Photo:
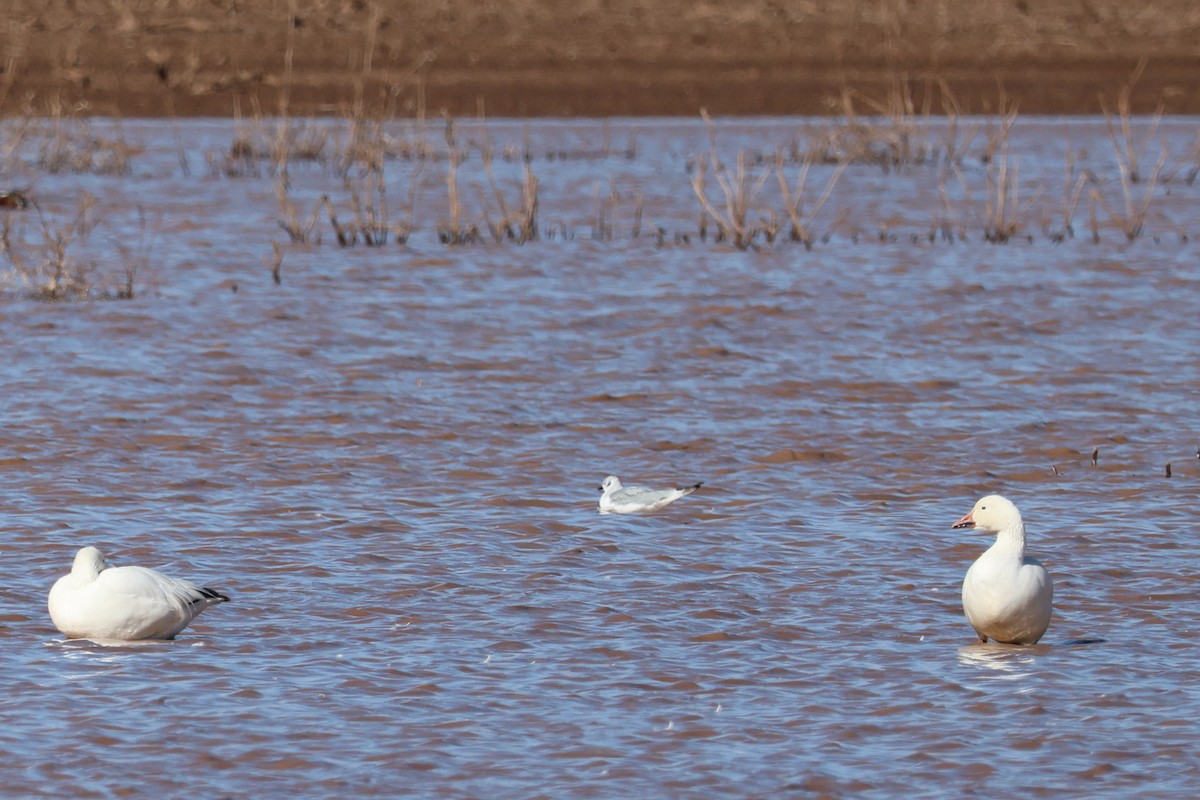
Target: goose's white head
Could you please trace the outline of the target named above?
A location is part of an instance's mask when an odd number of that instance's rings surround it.
[[[998,495],[990,495],[980,499],[970,512],[957,521],[951,528],[958,529],[974,529],[989,533],[997,533],[1003,530],[1022,526],[1022,520],[1019,510],[1010,500]]]
[[[75,557],[71,573],[94,577],[110,566],[107,562],[99,549],[93,546],[88,546],[79,550]]]
[[[605,478],[599,488],[603,493],[611,493],[621,489],[623,485],[619,478],[613,475],[610,475]]]

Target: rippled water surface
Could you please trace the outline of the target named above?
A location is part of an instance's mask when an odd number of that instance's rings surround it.
[[[45,302],[10,271],[0,301],[1,624],[6,795],[43,797],[757,797],[1186,796],[1200,783],[1197,623],[1197,186],[1186,180],[1197,120],[1142,121],[1146,153],[1137,200],[1150,191],[1145,233],[1130,243],[1112,216],[1123,211],[1118,166],[1103,121],[1020,120],[1010,157],[1020,159],[1020,235],[989,245],[980,235],[988,194],[982,132],[957,170],[944,164],[851,165],[816,220],[812,249],[780,240],[744,250],[698,237],[699,205],[688,180],[710,145],[700,121],[464,125],[460,136],[526,150],[539,183],[539,239],[449,247],[435,233],[447,215],[445,158],[390,158],[385,169],[392,220],[404,217],[411,181],[422,180],[407,246],[339,248],[323,214],[310,243],[284,246],[280,286],[270,276],[272,242],[287,242],[269,158],[229,162],[233,123],[127,121],[115,134],[142,148],[126,175],[50,170],[38,162],[36,136],[5,178],[28,189],[37,208],[1,212],[28,255],[63,229],[86,193],[101,200],[96,230],[71,245],[98,283],[141,258],[134,299]],[[208,611],[171,644],[109,647],[62,640],[44,609],[50,585],[88,543],[117,563],[153,566],[225,591],[234,599]],[[962,574],[989,542],[950,527],[982,493],[1012,497],[1025,514],[1033,551],[1056,581],[1051,629],[1039,646],[979,646],[960,611]],[[805,121],[778,120],[717,127],[729,174],[740,150],[752,180],[768,172],[750,219],[781,218],[776,177],[754,155],[787,150]],[[609,473],[647,484],[705,481],[698,492],[653,517],[597,514],[598,482]],[[305,222],[323,193],[350,216],[350,193],[335,164],[291,164],[288,191]],[[495,210],[476,152],[460,168],[466,213],[475,220]],[[1056,245],[1069,165],[1092,172],[1075,214],[1076,236]],[[517,204],[521,161],[496,157],[496,181]],[[949,216],[960,235],[929,237],[932,224]],[[834,169],[815,165],[808,180],[817,193]],[[1157,186],[1144,177],[1167,154]]]

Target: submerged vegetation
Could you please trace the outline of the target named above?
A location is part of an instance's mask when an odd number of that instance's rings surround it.
[[[520,244],[575,238],[750,250],[799,244],[804,248],[873,242],[1016,244],[1034,242],[1132,243],[1144,237],[1190,236],[1161,206],[1200,189],[1200,128],[1186,153],[1168,148],[1160,116],[1134,118],[1130,99],[1138,74],[1117,92],[1114,109],[1102,121],[1107,147],[1074,144],[1067,124],[1057,157],[1041,137],[1036,154],[1019,138],[1020,112],[1000,93],[992,113],[968,117],[943,87],[935,110],[936,84],[915,93],[911,82],[898,79],[882,99],[842,92],[830,117],[795,121],[782,141],[764,141],[743,124],[715,121],[705,113],[681,141],[677,166],[644,163],[635,122],[619,135],[613,122],[599,125],[599,142],[568,131],[549,143],[518,124],[456,119],[397,118],[388,104],[388,90],[371,82],[368,56],[355,105],[341,117],[302,120],[259,113],[233,120],[229,143],[202,152],[208,170],[193,175],[177,122],[173,122],[175,159],[184,180],[268,188],[277,235],[259,255],[276,283],[283,283],[285,260],[294,249],[403,247],[416,235],[432,235],[445,247]],[[89,119],[80,112],[56,107],[50,115],[9,118],[0,127],[0,206],[0,287],[42,299],[131,298],[153,280],[157,262],[144,208],[154,199],[139,196],[136,203],[117,197],[120,181],[135,182],[146,145],[130,141],[122,121]],[[101,188],[41,192],[52,176]],[[875,195],[911,197],[898,208]]]

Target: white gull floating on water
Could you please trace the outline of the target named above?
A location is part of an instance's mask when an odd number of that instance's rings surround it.
[[[656,489],[640,486],[624,486],[618,477],[611,475],[605,478],[600,488],[602,494],[599,503],[600,513],[617,513],[622,514],[651,512],[656,511],[693,492],[700,487],[702,483],[680,488]]]
[[[970,566],[963,581],[962,598],[965,615],[983,643],[992,638],[998,642],[1017,644],[1035,644],[1048,628],[1052,612],[1052,581],[1045,567],[1036,559],[1025,555],[1025,531],[1021,514],[1012,502],[998,495],[990,495],[979,500],[971,511],[951,527],[956,528],[971,528],[996,535],[996,542]]]
[[[49,593],[48,608],[53,624],[70,639],[80,639],[128,641],[154,639],[171,639],[209,606],[229,600],[226,596],[211,589],[199,587],[187,581],[172,578],[152,569],[136,566],[110,566],[96,547],[83,547],[76,555],[71,572],[57,580]]]

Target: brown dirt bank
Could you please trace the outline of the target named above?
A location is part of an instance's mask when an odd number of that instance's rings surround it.
[[[0,113],[45,112],[58,102],[92,113],[131,116],[275,113],[285,92],[290,114],[333,114],[349,110],[359,91],[371,107],[405,115],[417,112],[530,116],[694,115],[702,106],[719,115],[824,113],[844,88],[878,99],[901,77],[919,94],[944,82],[965,112],[995,108],[1002,87],[1023,113],[1097,113],[1103,99],[1110,105],[1141,59],[1148,59],[1133,96],[1135,111],[1152,111],[1161,103],[1168,113],[1200,113],[1200,6],[1189,0],[1159,0],[1142,5],[1124,0],[724,0],[292,0],[9,0],[0,33],[3,49]]]

